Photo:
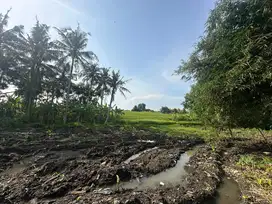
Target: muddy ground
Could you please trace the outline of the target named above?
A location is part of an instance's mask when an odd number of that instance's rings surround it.
[[[0,137],[0,204],[21,203],[39,204],[84,203],[107,203],[111,204],[124,203],[197,203],[216,203],[214,198],[216,191],[225,175],[224,166],[232,160],[238,159],[235,157],[243,151],[258,151],[259,146],[253,148],[246,139],[239,141],[239,147],[243,144],[243,148],[237,148],[237,142],[232,140],[221,142],[216,149],[204,144],[202,140],[181,140],[177,138],[170,138],[163,135],[140,131],[136,133],[120,132],[107,130],[102,132],[89,131],[79,132],[40,133],[34,132],[1,132]],[[182,177],[177,178],[178,184],[168,184],[163,183],[144,189],[127,189],[122,187],[122,183],[131,180],[140,180],[174,167],[182,154],[193,149],[195,150],[185,168],[187,173]],[[127,160],[137,153],[143,153],[132,160]]]

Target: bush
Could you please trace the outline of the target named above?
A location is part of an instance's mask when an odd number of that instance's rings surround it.
[[[160,112],[166,114],[167,114],[171,113],[171,109],[170,109],[166,106],[162,107],[161,106]]]
[[[139,104],[134,106],[132,110],[132,111],[136,111],[141,112],[146,111],[146,104],[142,103]]]
[[[195,121],[196,119],[196,117],[195,116],[191,114],[186,114],[176,113],[172,115],[172,120],[177,121]]]
[[[32,112],[30,120],[28,118],[25,113],[26,106],[22,105],[23,104],[22,100],[18,97],[9,97],[0,102],[0,127],[8,127],[6,128],[14,127],[22,127],[24,124],[24,122],[31,122],[32,125],[44,126],[59,125],[63,123],[63,117],[65,110],[65,104],[54,104],[47,102],[42,103],[38,103],[32,108]],[[80,123],[101,124],[105,122],[107,116],[108,108],[107,106],[100,105],[97,103],[82,104],[79,102],[75,101],[70,104],[68,111],[68,115],[67,120],[70,123]],[[120,115],[124,114],[122,110],[116,107],[110,111],[110,116],[109,121],[116,121],[120,120]]]

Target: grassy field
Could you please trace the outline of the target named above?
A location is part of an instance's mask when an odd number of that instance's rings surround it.
[[[145,129],[152,130],[158,132],[163,132],[170,136],[175,136],[188,137],[197,136],[204,137],[204,139],[210,140],[210,139],[214,140],[218,139],[217,135],[214,128],[209,127],[205,127],[201,122],[196,119],[192,118],[187,114],[177,114],[179,115],[171,114],[163,114],[159,112],[139,112],[125,111],[125,113],[121,119],[124,125],[124,126],[135,127],[139,129]],[[256,138],[262,137],[257,129],[244,129],[238,128],[240,129],[232,129],[233,135],[240,137],[249,137]],[[227,129],[224,131],[220,132],[220,137],[229,137],[230,135]],[[272,135],[272,130],[263,132],[266,136],[271,137]],[[175,116],[178,116],[178,120],[175,120]]]
[[[128,125],[132,125],[135,127],[139,128],[152,130],[158,132],[164,132],[171,136],[181,136],[185,137],[192,136],[202,136],[210,132],[204,128],[200,122],[191,118],[187,114],[181,115],[179,113],[179,120],[174,120],[176,115],[172,114],[163,114],[159,112],[139,112],[125,111],[125,113],[122,117],[122,121]]]

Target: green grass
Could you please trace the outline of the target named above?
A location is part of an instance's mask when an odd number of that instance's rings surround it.
[[[126,124],[124,125],[132,126],[139,129],[146,129],[151,130],[157,132],[163,132],[171,136],[191,137],[192,136],[201,136],[206,135],[209,131],[210,130],[205,130],[202,125],[199,121],[193,120],[188,116],[187,118],[185,113],[184,116],[184,120],[179,121],[175,121],[173,120],[174,116],[173,114],[163,114],[159,112],[139,112],[125,111],[125,113],[122,117],[122,122]]]
[[[241,168],[242,175],[250,184],[251,188],[251,192],[258,195],[266,200],[270,202],[272,202],[272,193],[271,195],[272,189],[272,159],[270,156],[258,155],[259,156],[255,155],[245,154],[247,155],[240,155],[240,158],[236,166]],[[242,198],[246,199],[251,196],[246,195]]]

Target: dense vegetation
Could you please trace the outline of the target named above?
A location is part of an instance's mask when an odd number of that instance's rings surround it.
[[[123,112],[116,107],[113,111],[113,104],[117,90],[123,95],[129,91],[125,86],[128,81],[121,76],[119,71],[112,70],[99,66],[97,57],[92,51],[86,50],[88,43],[88,39],[89,33],[82,31],[79,25],[76,29],[68,28],[54,28],[58,35],[57,40],[52,40],[50,36],[50,26],[40,23],[37,19],[35,24],[29,33],[24,33],[24,27],[20,25],[7,30],[9,16],[8,12],[4,15],[0,14],[0,86],[1,92],[0,117],[2,126],[16,124],[25,122],[27,123],[36,122],[47,125],[59,123],[76,122],[103,123],[118,116]],[[12,85],[16,90],[11,94],[5,94],[1,90],[8,89]],[[109,96],[109,104],[105,105],[105,96]]]
[[[271,129],[272,121],[272,50],[272,0],[248,0],[244,1],[236,0],[222,0],[217,3],[216,7],[211,13],[206,24],[206,30],[204,35],[198,43],[195,50],[187,61],[183,61],[176,73],[181,75],[183,79],[193,79],[195,82],[190,92],[185,97],[184,107],[197,115],[204,123],[212,125],[216,127],[226,127],[230,128],[237,127],[254,127],[264,129]]]
[[[138,111],[139,112],[146,111],[146,104],[145,103],[141,103],[137,105],[135,105],[132,109],[132,111]]]

